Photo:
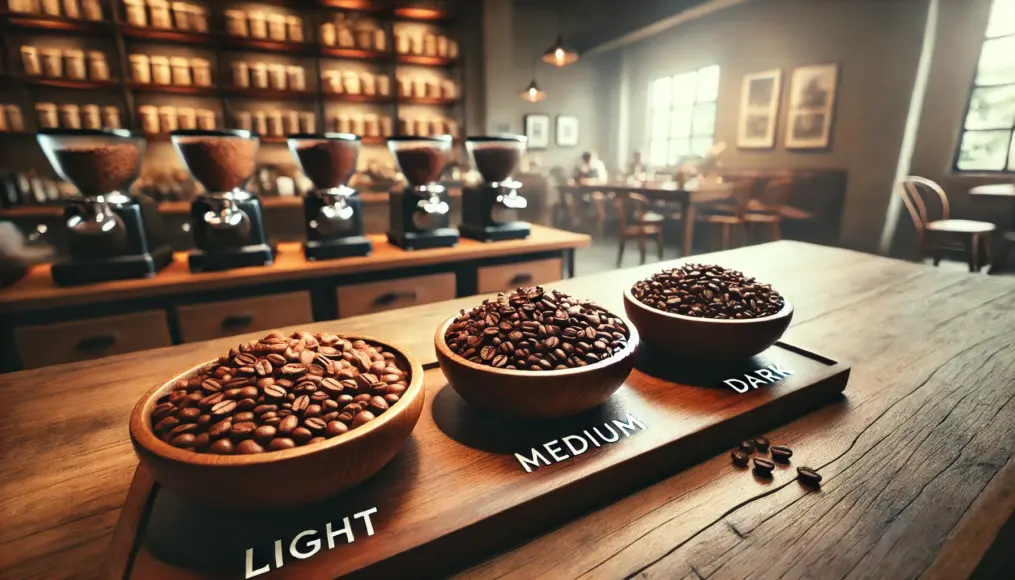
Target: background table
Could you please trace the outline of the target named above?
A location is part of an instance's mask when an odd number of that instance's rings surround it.
[[[1015,183],[1000,183],[978,186],[969,190],[970,195],[985,198],[1003,198],[1008,201],[1010,214],[1007,231],[1002,232],[1002,238],[999,250],[995,259],[988,272],[992,274],[997,273],[1004,267],[1012,246],[1015,245]]]
[[[854,363],[844,399],[766,434],[771,440],[794,448],[793,464],[817,467],[824,477],[822,490],[812,493],[793,481],[788,469],[767,484],[732,466],[725,453],[677,474],[509,550],[515,539],[504,537],[506,552],[485,562],[446,562],[464,578],[570,578],[577,577],[740,578],[754,575],[802,577],[964,578],[981,563],[1012,556],[999,535],[1015,509],[1015,287],[1012,279],[969,275],[838,249],[785,241],[694,258],[740,268],[781,289],[797,308],[787,341]],[[0,519],[0,577],[93,577],[99,574],[137,462],[129,443],[126,424],[137,397],[169,373],[215,355],[244,338],[236,337],[0,376]],[[433,363],[432,330],[446,317],[477,302],[473,297],[415,308],[308,325],[311,330],[359,332],[403,344],[425,363]],[[621,310],[621,289],[663,266],[656,264],[560,282],[554,286]],[[1002,568],[994,577],[1012,577],[1010,568]]]

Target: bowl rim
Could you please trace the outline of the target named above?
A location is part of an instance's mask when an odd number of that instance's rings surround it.
[[[222,468],[270,464],[288,460],[294,460],[333,448],[362,437],[386,425],[410,405],[410,401],[421,395],[424,388],[424,370],[421,364],[402,347],[364,335],[335,334],[346,340],[359,340],[381,346],[406,360],[411,374],[406,390],[398,401],[373,421],[319,444],[299,446],[290,449],[245,455],[228,455],[205,453],[175,447],[157,437],[150,422],[150,411],[154,406],[158,394],[171,384],[218,360],[212,359],[195,366],[149,389],[137,402],[131,414],[129,428],[131,438],[135,445],[142,447],[148,452],[163,459],[195,465]]]
[[[486,365],[481,365],[468,360],[453,352],[446,342],[445,335],[449,327],[461,314],[452,315],[439,326],[434,337],[435,346],[441,355],[453,361],[457,364],[479,371],[506,376],[530,378],[555,378],[591,372],[619,363],[634,355],[640,342],[640,336],[638,331],[631,321],[604,308],[603,310],[624,321],[629,333],[627,343],[624,349],[603,360],[586,366],[555,370],[538,371],[524,370],[502,369]]]
[[[792,315],[794,308],[790,300],[783,295],[784,305],[778,312],[763,317],[746,319],[720,319],[700,317],[693,317],[664,311],[646,304],[634,297],[632,291],[636,283],[624,290],[624,298],[627,303],[646,311],[653,315],[660,316],[674,320],[691,322],[738,325],[747,324],[755,324],[775,321]]]

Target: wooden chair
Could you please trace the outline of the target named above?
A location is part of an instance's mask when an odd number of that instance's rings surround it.
[[[738,232],[741,242],[745,241],[747,236],[747,228],[745,220],[746,209],[750,199],[752,189],[750,180],[740,180],[734,185],[732,197],[716,203],[702,206],[703,212],[699,215],[698,220],[718,227],[721,235],[720,249],[728,249],[732,247]]]
[[[657,246],[659,259],[663,259],[663,229],[662,224],[664,217],[649,211],[649,202],[647,198],[639,194],[633,193],[618,193],[613,199],[618,215],[618,228],[620,237],[617,261],[617,268],[621,266],[627,240],[636,239],[640,254],[640,265],[646,262],[647,238],[655,238]]]
[[[784,215],[783,211],[786,207],[793,182],[791,178],[776,178],[768,181],[759,197],[748,202],[743,217],[748,235],[755,226],[761,227],[767,226],[770,233],[770,241],[776,241],[781,239],[781,226]]]
[[[950,218],[950,208],[947,196],[941,187],[933,181],[922,177],[910,176],[900,182],[899,192],[914,224],[917,234],[916,261],[922,261],[929,253],[933,258],[933,265],[938,266],[942,257],[942,253],[947,250],[965,250],[970,272],[978,272],[982,264],[990,264],[990,242],[989,238],[996,229],[994,223]],[[936,199],[941,210],[931,215],[926,201]],[[933,219],[933,215],[939,215],[939,219]]]

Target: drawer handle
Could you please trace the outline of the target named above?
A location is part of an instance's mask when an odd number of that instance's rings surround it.
[[[531,273],[519,273],[514,275],[508,283],[509,286],[514,287],[525,284],[531,283],[533,277]]]
[[[252,323],[254,318],[252,314],[239,314],[226,317],[221,324],[222,330],[234,330],[244,328],[250,326]]]
[[[395,291],[386,293],[379,296],[374,299],[373,304],[377,306],[382,306],[389,305],[400,299],[408,299],[415,300],[417,296],[415,289],[410,291]]]
[[[79,351],[93,352],[107,349],[116,343],[118,338],[117,332],[88,337],[83,339],[75,345],[75,349]]]

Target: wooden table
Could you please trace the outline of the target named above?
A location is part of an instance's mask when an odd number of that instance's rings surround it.
[[[1012,552],[998,536],[1015,507],[1015,281],[974,276],[838,249],[784,241],[695,258],[745,270],[785,292],[797,309],[786,340],[854,364],[844,399],[765,434],[775,442],[793,447],[795,464],[816,466],[824,476],[821,492],[810,492],[791,480],[764,484],[732,467],[725,453],[604,506],[488,560],[458,567],[460,578],[621,578],[738,578],[756,575],[801,577],[962,578]],[[0,513],[0,577],[98,577],[137,462],[128,440],[126,421],[137,398],[157,381],[242,340],[236,337],[0,376]],[[309,326],[312,330],[362,332],[407,346],[424,364],[433,363],[432,330],[446,317],[478,301],[470,298]],[[661,267],[657,264],[560,282],[554,286],[620,311],[622,288]],[[1012,577],[1012,568],[994,569],[992,577]]]
[[[728,198],[732,195],[732,183],[694,186],[679,188],[675,186],[644,186],[621,183],[607,183],[598,185],[564,185],[557,187],[560,192],[579,196],[595,192],[620,194],[629,192],[643,195],[651,201],[666,201],[680,204],[683,222],[682,230],[682,256],[689,256],[692,252],[696,204],[706,203]]]
[[[1009,203],[1010,209],[1009,225],[1007,231],[1003,232],[1000,250],[989,270],[990,274],[999,273],[1004,266],[1012,246],[1015,246],[1015,183],[1000,183],[978,186],[970,189],[969,194],[976,197],[985,198],[1003,198]]]

